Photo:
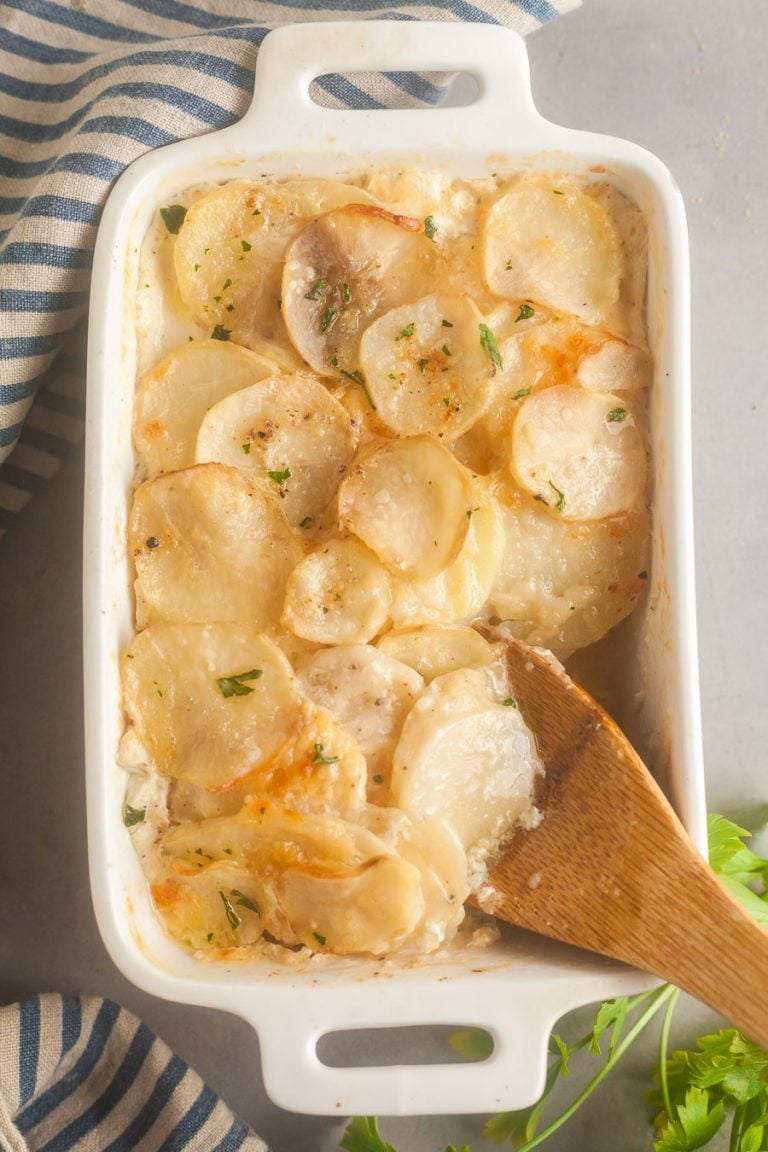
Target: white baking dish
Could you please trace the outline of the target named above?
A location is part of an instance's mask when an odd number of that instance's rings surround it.
[[[269,34],[259,54],[253,105],[241,122],[225,130],[165,148],[136,162],[119,181],[106,207],[96,247],[90,322],[85,554],[86,737],[90,868],[95,908],[102,936],[115,963],[138,986],[161,997],[230,1011],[250,1020],[259,1033],[267,1092],[287,1109],[324,1114],[448,1113],[520,1108],[532,1102],[543,1088],[548,1033],[559,1015],[580,1004],[649,987],[651,978],[624,967],[526,935],[485,950],[456,951],[416,966],[361,960],[333,960],[294,970],[266,962],[230,966],[196,962],[163,933],[150,906],[144,876],[120,817],[126,778],[115,763],[122,722],[117,657],[132,635],[130,581],[124,530],[133,470],[131,423],[136,354],[133,313],[139,247],[152,215],[189,184],[238,176],[351,175],[369,166],[396,163],[435,167],[454,175],[476,177],[523,168],[564,169],[581,179],[610,179],[644,208],[652,236],[647,320],[657,371],[651,406],[655,518],[653,568],[649,598],[625,630],[626,710],[638,748],[666,780],[681,817],[698,844],[705,842],[693,582],[689,410],[689,303],[687,238],[682,199],[665,167],[648,152],[621,140],[562,129],[540,118],[532,103],[524,43],[516,34],[491,26],[383,22],[298,24]],[[483,1064],[341,1069],[326,1067],[317,1058],[316,1041],[330,1030],[436,1024],[482,1025],[494,1036],[495,1052]],[[320,109],[308,97],[309,82],[322,72],[389,69],[468,72],[476,78],[480,94],[468,107],[432,110],[352,111]]]

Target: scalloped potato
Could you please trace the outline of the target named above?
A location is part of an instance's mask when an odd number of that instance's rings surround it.
[[[640,209],[611,187],[541,171],[468,181],[428,171],[381,170],[347,183],[318,179],[239,181],[183,191],[184,223],[157,243],[158,220],[151,227],[139,265],[162,314],[157,340],[146,304],[137,306],[140,336],[133,433],[138,465],[127,539],[135,574],[136,634],[121,657],[125,727],[118,758],[129,773],[129,823],[158,914],[178,945],[209,959],[290,956],[295,964],[315,954],[419,957],[447,945],[461,932],[465,899],[486,885],[488,861],[517,829],[535,827],[541,767],[534,738],[509,691],[503,652],[471,625],[491,622],[564,658],[600,639],[634,609],[646,586],[650,562],[645,391],[653,376],[643,317],[646,241]]]

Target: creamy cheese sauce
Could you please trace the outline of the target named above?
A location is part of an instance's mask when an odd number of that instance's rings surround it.
[[[376,171],[348,184],[316,179],[200,186],[180,194],[175,212],[157,212],[142,249],[137,293],[138,373],[134,418],[137,474],[128,541],[135,568],[137,634],[121,662],[126,728],[120,758],[129,773],[125,812],[158,912],[176,940],[202,958],[299,957],[318,953],[420,956],[450,944],[462,924],[467,896],[494,912],[487,865],[510,834],[536,825],[535,789],[542,771],[534,739],[510,695],[500,651],[470,626],[487,620],[564,658],[598,640],[634,608],[648,577],[645,392],[653,371],[643,329],[647,238],[639,209],[606,183],[579,187],[559,172],[465,182],[429,172]],[[473,922],[462,934],[488,943],[496,930]]]

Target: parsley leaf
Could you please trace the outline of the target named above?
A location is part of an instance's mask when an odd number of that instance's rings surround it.
[[[494,367],[503,368],[503,359],[501,355],[494,335],[486,324],[481,323],[479,326],[480,336],[480,343],[494,366]]]
[[[146,814],[146,808],[138,809],[126,803],[123,805],[122,816],[124,825],[128,828],[132,827],[143,822]]]
[[[326,944],[326,936],[319,933],[313,930],[312,935],[322,947]]]
[[[314,282],[310,288],[305,294],[305,298],[311,300],[317,300],[328,287],[327,282],[320,278]]]
[[[324,754],[323,745],[318,743],[314,744],[314,755],[312,763],[325,764],[331,764],[338,763],[341,758],[337,756],[333,756],[329,757]]]
[[[322,319],[320,329],[321,334],[325,334],[332,329],[339,316],[339,310],[329,307],[325,312]]]
[[[428,215],[424,221],[424,231],[427,238],[433,241],[438,230],[436,224],[432,215]]]
[[[396,1152],[395,1148],[389,1143],[384,1141],[379,1132],[377,1119],[373,1117],[355,1117],[348,1125],[341,1139],[339,1147],[346,1152]]]
[[[531,318],[535,315],[534,309],[526,303],[520,305],[519,313],[514,322],[517,323],[523,320]]]
[[[623,422],[627,416],[627,409],[620,406],[609,411],[606,418],[608,422]]]
[[[160,209],[160,214],[167,230],[170,234],[177,235],[185,219],[187,212],[187,208],[180,204],[175,204]]]
[[[226,917],[229,924],[233,931],[236,931],[240,926],[242,922],[241,918],[235,910],[223,891],[219,890],[220,897],[224,905]]]
[[[561,514],[562,514],[566,506],[566,501],[564,493],[555,486],[550,479],[548,483],[555,493],[558,499],[554,506],[556,511]]]
[[[226,329],[224,326],[216,324],[211,334],[211,339],[225,341],[229,341],[231,336],[231,330]]]
[[[359,369],[350,372],[343,369],[339,369],[340,373],[349,379],[361,388],[372,409],[376,411],[376,405],[373,400],[368,389],[365,381]]]
[[[232,889],[230,895],[235,898],[235,903],[248,909],[260,916],[259,907],[248,897],[238,889]]]
[[[255,690],[244,682],[256,680],[263,676],[263,671],[259,669],[254,669],[242,673],[225,676],[216,679],[216,683],[225,698],[248,695]]]
[[[412,337],[414,335],[415,325],[413,321],[403,328],[395,338],[396,342],[403,339]]]
[[[661,1133],[661,1137],[654,1145],[654,1152],[687,1152],[704,1147],[724,1124],[726,1117],[724,1104],[719,1101],[710,1109],[710,1096],[705,1090],[693,1087],[687,1090],[684,1103],[676,1108],[677,1119],[668,1121]]]
[[[282,470],[272,470],[267,473],[269,478],[279,485],[283,483],[291,477],[291,471],[289,467]]]

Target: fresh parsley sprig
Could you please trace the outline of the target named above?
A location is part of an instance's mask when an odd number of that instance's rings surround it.
[[[768,1152],[768,1053],[733,1028],[698,1038],[695,1050],[669,1052],[669,1036],[679,990],[668,983],[634,997],[622,997],[602,1003],[591,1030],[571,1044],[555,1033],[550,1040],[551,1059],[542,1096],[528,1109],[494,1115],[485,1124],[483,1136],[499,1143],[510,1142],[517,1152],[532,1152],[564,1125],[595,1091],[643,1031],[660,1013],[659,1062],[650,1099],[658,1106],[653,1152],[693,1152],[706,1146],[724,1129],[731,1113],[728,1152]],[[711,815],[708,823],[710,864],[734,896],[768,929],[768,862],[744,844],[751,833],[719,815]],[[585,1049],[603,1062],[579,1094],[547,1126],[539,1127],[560,1080],[569,1076],[571,1059]],[[380,1136],[375,1117],[351,1120],[339,1147],[347,1152],[398,1152]],[[477,1028],[454,1033],[449,1040],[453,1048],[469,1059],[486,1059],[493,1048],[488,1034]],[[450,1145],[444,1152],[458,1152]]]

